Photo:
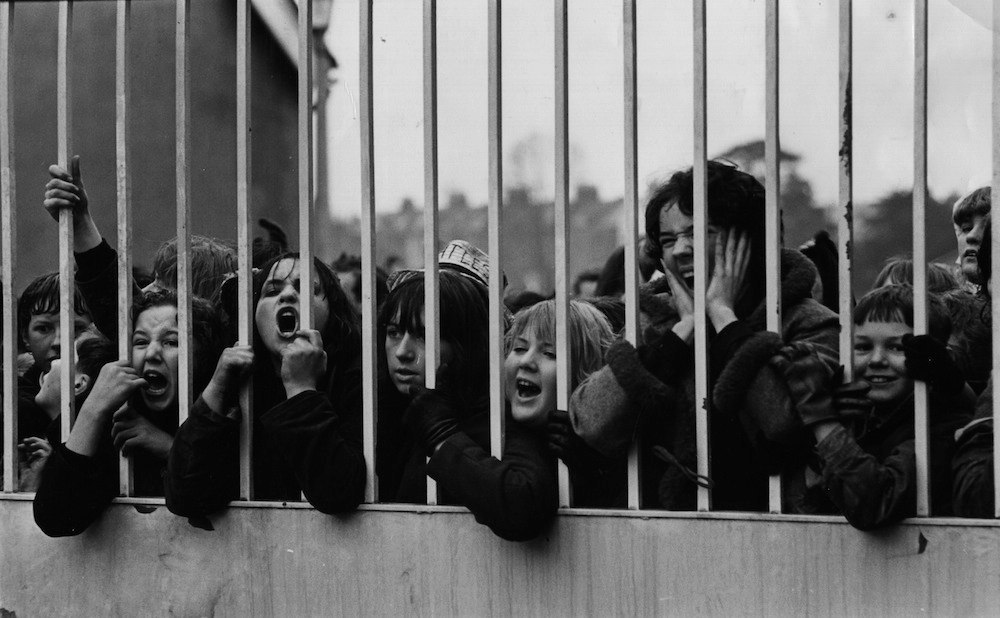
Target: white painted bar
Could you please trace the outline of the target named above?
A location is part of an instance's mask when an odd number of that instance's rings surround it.
[[[361,240],[362,262],[362,343],[363,449],[366,466],[365,502],[372,503],[378,499],[377,477],[375,473],[376,420],[377,416],[377,360],[376,297],[375,288],[376,278],[375,237],[376,224],[375,201],[373,109],[373,0],[362,0],[360,4],[359,63],[359,113],[361,176]]]
[[[992,82],[992,171],[991,194],[991,212],[1000,213],[1000,9],[995,2],[993,8],[993,31]],[[992,365],[993,397],[992,408],[996,418],[996,411],[1000,409],[1000,382],[998,375],[1000,368],[1000,302],[991,302],[991,310],[993,343],[992,348]],[[994,420],[994,455],[993,460],[994,482],[994,516],[1000,518],[1000,457],[996,456],[1000,443]],[[992,256],[1000,256],[1000,233],[993,231],[991,226],[991,266],[998,261]],[[1000,269],[993,267],[991,271],[991,281],[992,291],[1000,290]]]
[[[71,134],[70,83],[69,70],[73,4],[71,0],[60,0],[58,19],[57,67],[57,157],[60,166],[69,171],[72,152]],[[75,309],[75,291],[73,243],[74,239],[73,214],[70,209],[62,209],[59,216],[60,343],[61,355],[68,359],[74,359]],[[61,424],[63,440],[67,437],[75,419],[74,393],[75,371],[75,362],[69,360],[62,363],[60,375]]]
[[[238,282],[238,340],[241,345],[253,346],[252,253],[252,210],[250,201],[252,168],[251,163],[251,42],[251,13],[250,0],[237,0],[236,24],[236,134],[237,140],[236,159]],[[246,500],[253,500],[253,388],[252,377],[248,377],[246,383],[241,389],[239,399],[242,416],[240,428],[240,498]]]
[[[312,101],[313,93],[313,67],[314,63],[312,35],[312,0],[300,0],[298,4],[298,180],[299,202],[299,249],[301,258],[299,262],[300,286],[299,295],[300,329],[312,329],[314,325],[312,308],[314,264],[312,259],[313,253],[312,218],[314,204],[313,135]]]
[[[707,407],[709,392],[708,378],[707,329],[705,297],[708,277],[706,248],[707,240],[707,77],[706,0],[693,0],[694,85],[693,115],[694,119],[693,166],[694,288],[695,350],[695,402],[697,457],[697,474],[710,478],[709,420]],[[711,510],[711,493],[707,487],[698,485],[697,508],[700,512]]]
[[[488,250],[490,258],[489,293],[490,375],[490,428],[491,454],[498,459],[502,457],[505,431],[505,412],[503,382],[503,339],[504,333],[502,252],[503,196],[502,171],[502,87],[501,72],[502,54],[501,5],[500,0],[488,0],[488,150],[489,154],[488,191]]]
[[[555,137],[554,212],[555,308],[557,409],[568,410],[571,382],[572,362],[568,328],[569,314],[569,259],[570,231],[568,223],[569,193],[568,60],[568,13],[567,0],[554,0],[555,47],[554,60],[554,117]],[[569,507],[571,503],[571,490],[568,467],[559,459],[558,464],[558,490],[560,507]]]
[[[131,320],[130,311],[133,299],[132,278],[132,222],[129,130],[130,108],[130,78],[129,74],[131,51],[131,0],[117,0],[116,13],[115,82],[116,117],[115,126],[116,148],[116,204],[117,226],[117,258],[118,340],[119,360],[131,361]],[[123,496],[131,496],[134,492],[134,481],[131,460],[127,455],[119,454],[119,493]]]
[[[176,0],[175,65],[176,202],[177,292],[177,314],[180,339],[178,377],[179,391],[178,423],[183,423],[187,418],[190,405],[197,394],[192,392],[193,368],[193,340],[191,324],[191,260],[190,245],[191,223],[191,172],[190,91],[190,0]]]
[[[765,91],[766,99],[765,122],[765,193],[766,197],[765,214],[765,248],[766,330],[782,334],[781,277],[781,245],[780,163],[779,48],[779,0],[767,0],[766,9],[765,58]],[[769,478],[769,512],[781,513],[781,475],[776,475]]]
[[[840,0],[839,22],[839,163],[838,239],[839,309],[841,328],[839,344],[840,361],[844,368],[844,378],[846,382],[853,378],[853,336],[854,328],[852,316],[853,278],[851,263],[851,249],[853,238],[853,202],[851,113],[852,107],[852,0]]]
[[[3,429],[5,438],[3,446],[3,492],[13,492],[18,489],[17,442],[18,389],[17,360],[18,350],[16,278],[17,255],[16,246],[16,230],[13,143],[14,122],[11,95],[11,48],[14,12],[13,2],[0,3],[0,280],[2,284],[2,300],[0,306],[2,313],[2,375]]]
[[[636,0],[623,0],[624,99],[624,157],[625,163],[623,203],[625,222],[625,296],[626,316],[625,339],[635,346],[639,345],[638,260],[638,240],[640,233],[638,197],[638,163],[637,140],[638,125]],[[638,509],[641,504],[640,461],[638,443],[634,440],[628,455],[627,478],[627,508]]]
[[[423,86],[424,140],[424,231],[423,248],[424,256],[425,353],[427,359],[433,359],[430,368],[437,368],[440,364],[440,311],[438,254],[439,234],[437,103],[437,63],[436,0],[423,0]],[[434,505],[438,500],[436,481],[427,476],[427,504]],[[427,368],[425,372],[425,385],[428,390],[436,388],[436,371]]]
[[[925,217],[927,193],[927,97],[928,55],[927,0],[915,0],[914,15],[914,175],[912,218],[913,266],[913,327],[915,335],[926,334],[928,330],[927,289],[927,258],[925,234]],[[928,396],[926,382],[914,381],[914,416],[916,475],[916,515],[925,517],[930,515],[929,454],[928,423]]]

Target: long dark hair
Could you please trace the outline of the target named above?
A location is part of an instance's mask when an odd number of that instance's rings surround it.
[[[440,270],[440,312],[441,340],[450,343],[453,357],[448,364],[444,376],[450,391],[449,395],[458,399],[461,405],[466,406],[488,395],[489,377],[488,371],[489,357],[488,295],[486,287],[454,271]],[[423,277],[416,277],[400,284],[389,292],[378,316],[379,341],[385,342],[387,323],[395,322],[408,333],[423,335],[424,285]],[[382,373],[385,369],[384,357],[379,367]]]

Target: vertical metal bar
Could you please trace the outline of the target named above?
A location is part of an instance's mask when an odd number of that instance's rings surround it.
[[[706,311],[705,298],[707,278],[706,232],[707,228],[707,84],[706,65],[707,53],[706,30],[706,0],[694,0],[694,24],[693,28],[694,50],[694,99],[693,103],[694,113],[693,191],[694,265],[695,366],[697,473],[706,477],[710,476],[708,397],[708,368]],[[706,511],[711,509],[711,495],[708,487],[698,486],[697,507],[699,511]]]
[[[18,345],[16,294],[16,218],[14,210],[13,109],[11,97],[11,40],[14,12],[13,2],[0,3],[0,223],[0,279],[2,283],[2,344],[3,356],[1,361],[3,386],[0,396],[3,402],[3,427],[5,439],[3,446],[3,492],[14,492],[18,489],[17,442],[18,387],[16,365]]]
[[[992,31],[993,43],[992,74],[992,172],[991,195],[991,212],[1000,213],[1000,7],[993,3],[993,27]],[[993,397],[992,406],[995,418],[1000,407],[1000,345],[1000,302],[991,302],[992,334],[992,365]],[[995,456],[1000,450],[1000,441],[994,420],[994,455],[993,460],[994,482],[994,517],[1000,517],[1000,457]],[[991,223],[991,259],[997,261],[993,256],[1000,256],[1000,232],[994,230]],[[993,295],[1000,289],[1000,269],[993,267],[990,284]]]
[[[62,357],[60,389],[62,440],[66,439],[75,419],[74,392],[75,373],[74,350],[75,319],[74,294],[75,289],[73,244],[74,240],[73,214],[71,209],[62,209],[59,216],[60,343]],[[72,26],[72,14],[73,6],[71,0],[61,0],[59,5],[57,57],[57,155],[59,163],[66,170],[70,170],[70,159],[72,155],[69,62],[69,49]]]
[[[638,345],[639,312],[638,293],[639,275],[637,266],[638,252],[638,240],[640,232],[638,204],[638,163],[637,140],[638,125],[636,0],[623,0],[624,102],[624,156],[625,162],[623,206],[625,221],[625,296],[626,316],[625,339],[634,345]],[[640,464],[638,443],[634,441],[629,450],[627,472],[627,509],[638,509],[641,504]]]
[[[313,66],[314,62],[312,35],[312,0],[301,0],[298,4],[298,54],[299,58],[298,89],[298,159],[299,203],[299,243],[300,251],[299,272],[300,276],[299,305],[301,329],[313,329],[312,297],[313,263],[312,215],[314,203],[312,127]]]
[[[129,134],[130,101],[129,96],[129,77],[131,0],[118,0],[116,10],[116,47],[115,66],[116,120],[115,128],[116,144],[117,249],[118,344],[120,360],[131,361],[131,320],[130,311],[132,303],[132,248],[131,237],[132,227]],[[130,458],[122,453],[119,460],[119,494],[130,497],[134,491],[134,478]]]
[[[569,288],[568,283],[570,231],[568,221],[569,194],[568,59],[568,13],[567,0],[554,0],[555,43],[554,74],[555,177],[554,219],[556,360],[557,408],[568,410],[572,367],[568,326],[569,318]],[[560,460],[558,464],[558,479],[559,507],[571,506],[571,488],[567,465]]]
[[[363,446],[367,475],[365,490],[365,501],[371,503],[377,501],[378,493],[375,460],[377,405],[376,381],[378,364],[376,358],[377,346],[375,275],[375,231],[376,227],[375,200],[373,113],[373,0],[361,0],[360,5],[360,81],[360,110],[361,202],[362,298]]]
[[[251,57],[250,0],[237,0],[236,55],[236,117],[237,155],[236,173],[238,272],[238,339],[241,345],[253,346],[253,332],[251,206],[250,202],[251,180]],[[241,390],[239,398],[243,421],[240,426],[240,498],[246,500],[253,500],[253,384],[249,378]]]
[[[488,139],[489,161],[488,241],[490,260],[489,290],[490,380],[490,428],[491,454],[498,459],[502,457],[505,435],[505,412],[503,386],[503,338],[504,334],[502,253],[503,196],[502,175],[502,88],[501,72],[502,50],[501,9],[500,0],[488,0]]]
[[[439,273],[437,259],[439,226],[438,207],[438,150],[437,127],[437,93],[436,0],[423,0],[423,81],[424,145],[424,260],[425,352],[426,358],[431,361],[425,371],[425,384],[428,389],[436,388],[436,369],[440,363],[440,338]],[[437,484],[432,478],[427,477],[427,504],[437,504]]]
[[[191,269],[190,236],[191,229],[190,126],[190,0],[176,0],[175,61],[175,76],[176,198],[177,296],[177,317],[180,340],[178,375],[179,395],[178,422],[182,424],[186,420],[193,397],[192,389],[193,369],[193,341],[191,323]]]
[[[766,326],[769,331],[782,334],[781,279],[780,251],[781,247],[780,227],[781,219],[780,191],[779,66],[779,11],[778,0],[767,0],[766,11],[766,68],[765,91],[766,95],[765,162],[766,203],[765,240],[766,294]],[[781,513],[781,474],[769,478],[769,512]]]
[[[852,0],[840,0],[839,23],[839,183],[838,251],[839,285],[839,311],[841,324],[840,341],[840,360],[844,367],[844,380],[853,379],[853,338],[854,328],[852,316],[853,278],[851,259],[851,250],[853,238],[853,220],[852,139]]]
[[[927,20],[928,12],[927,0],[915,0],[914,28],[914,180],[912,218],[913,260],[913,311],[913,326],[915,334],[926,334],[928,327],[927,296],[927,261],[925,235],[925,216],[927,192],[927,94],[928,62],[927,50],[928,36]],[[916,507],[916,516],[930,516],[928,413],[927,384],[917,380],[914,387],[915,395],[914,415],[917,500]]]

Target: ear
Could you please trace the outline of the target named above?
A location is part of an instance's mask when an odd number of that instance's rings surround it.
[[[78,397],[87,391],[89,388],[91,380],[90,376],[81,372],[77,372],[75,377],[74,392],[74,397]]]

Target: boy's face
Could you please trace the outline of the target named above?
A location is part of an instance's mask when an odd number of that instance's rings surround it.
[[[34,399],[35,403],[47,414],[49,418],[54,418],[60,414],[61,393],[60,389],[62,358],[55,358],[51,362],[48,370],[43,372],[39,379],[40,388]],[[87,390],[90,379],[77,365],[75,375],[74,398],[78,398]],[[77,339],[77,344],[87,338],[89,334],[84,334]],[[78,362],[78,353],[74,353],[77,359],[73,362]]]
[[[857,376],[872,384],[867,397],[877,404],[885,404],[899,401],[909,395],[913,388],[913,380],[908,376],[905,365],[905,355],[902,343],[902,339],[905,334],[912,333],[913,329],[902,322],[878,322],[867,321],[855,327],[854,342],[854,360]]]
[[[44,371],[48,370],[52,359],[60,357],[60,329],[58,313],[38,313],[30,316],[24,341],[36,364]],[[75,338],[86,332],[92,325],[92,320],[87,316],[76,314],[74,318]]]
[[[983,241],[986,217],[981,214],[975,214],[967,217],[958,223],[954,223],[954,228],[957,244],[957,260],[964,276],[971,281],[977,282],[978,270],[977,253]]]
[[[556,409],[556,392],[557,388],[555,347],[552,343],[538,339],[534,332],[523,332],[514,339],[510,352],[504,362],[506,395],[511,405],[512,416],[516,421],[531,425],[539,425],[545,422],[548,411]]]
[[[683,213],[675,203],[670,203],[661,209],[659,217],[659,239],[662,250],[662,265],[664,269],[670,269],[677,274],[693,289],[694,281],[694,251],[693,218]],[[720,229],[709,221],[707,228],[706,254],[708,259],[706,266],[710,277],[714,266],[715,244]]]

